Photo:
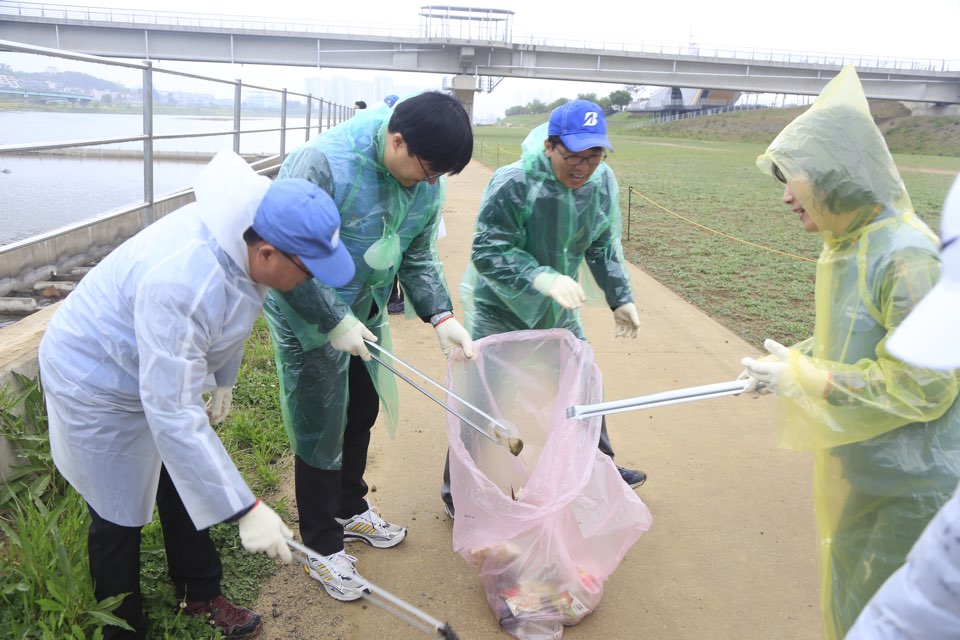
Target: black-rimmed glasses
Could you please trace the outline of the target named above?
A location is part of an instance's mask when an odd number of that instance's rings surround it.
[[[573,168],[578,166],[585,162],[592,167],[598,166],[605,161],[607,154],[604,152],[595,155],[583,156],[571,153],[570,155],[566,155],[555,146],[554,148],[564,161],[567,166]]]
[[[439,172],[435,174],[431,175],[428,171],[426,167],[419,156],[416,156],[419,163],[424,174],[424,180],[429,182],[437,179],[442,176],[445,172]]]
[[[300,270],[310,279],[314,277],[312,273],[296,260],[294,260],[292,256],[281,250],[277,248],[277,251],[281,253],[284,256]]]

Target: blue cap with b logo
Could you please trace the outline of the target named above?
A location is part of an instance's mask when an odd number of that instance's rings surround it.
[[[578,152],[595,147],[602,147],[613,150],[606,134],[606,125],[603,110],[599,105],[586,100],[578,99],[569,102],[553,110],[549,119],[548,130],[548,136],[559,136],[564,146],[572,152]]]

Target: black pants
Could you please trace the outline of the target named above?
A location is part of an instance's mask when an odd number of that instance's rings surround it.
[[[114,612],[137,631],[131,632],[112,626],[104,627],[104,640],[146,638],[146,618],[143,612],[140,584],[140,555],[141,527],[122,526],[105,520],[88,505],[92,520],[89,528],[88,543],[90,570],[97,600],[127,592],[130,593]],[[173,582],[178,600],[210,600],[221,594],[220,584],[222,569],[220,558],[207,529],[198,531],[193,524],[165,468],[161,467],[160,479],[156,498],[166,551],[169,574]]]
[[[324,555],[336,553],[344,548],[343,527],[335,518],[346,519],[366,511],[368,507],[365,498],[368,488],[363,478],[365,470],[371,430],[379,414],[379,397],[362,360],[354,355],[350,360],[348,390],[349,396],[340,470],[329,470],[313,467],[296,455],[295,462],[295,489],[300,521],[300,534],[306,546]]]
[[[441,498],[448,506],[453,507],[453,501],[450,486],[449,450],[448,449],[443,474],[443,482],[440,493]],[[605,416],[601,417],[601,427],[598,445],[598,449],[613,460],[614,456],[614,452],[606,429]]]

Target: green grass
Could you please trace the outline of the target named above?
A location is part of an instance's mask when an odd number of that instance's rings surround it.
[[[86,535],[90,517],[82,499],[55,470],[50,453],[42,391],[37,382],[20,377],[18,390],[0,389],[0,436],[10,441],[18,452],[19,465],[0,492],[0,638],[76,640],[102,638],[102,625],[118,621],[109,614],[120,600],[95,602],[86,553]],[[261,317],[247,342],[240,378],[234,390],[234,410],[216,430],[253,492],[262,498],[270,496],[279,486],[281,464],[289,449],[280,416],[275,367],[266,325]],[[143,528],[141,551],[141,589],[149,622],[148,637],[169,639],[214,639],[223,637],[201,619],[180,615],[169,579],[160,524],[158,518]],[[221,524],[210,529],[225,568],[222,584],[225,594],[237,604],[252,606],[264,580],[275,572],[275,562],[262,554],[252,555],[242,549],[235,524]],[[282,515],[289,516],[289,507],[283,502],[271,504]]]
[[[607,160],[619,179],[624,225],[624,248],[627,259],[758,348],[767,336],[791,345],[812,333],[815,262],[821,246],[819,235],[803,233],[797,217],[781,202],[782,186],[755,169],[755,160],[767,143],[657,137],[648,129],[628,129],[624,113],[608,119],[610,137],[615,150]],[[919,216],[936,231],[943,200],[960,166],[960,157],[900,154],[894,156]],[[547,119],[543,116],[523,116],[509,119],[512,127],[480,127],[475,130],[475,158],[493,168],[513,161],[528,130]],[[728,115],[773,118],[776,110]],[[701,121],[697,130],[704,137],[716,130]],[[636,291],[637,302],[642,306],[643,291]],[[715,124],[717,118],[699,118]],[[490,150],[500,149],[499,157]]]

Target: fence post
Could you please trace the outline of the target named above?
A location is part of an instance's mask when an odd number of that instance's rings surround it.
[[[288,93],[286,88],[282,88],[281,117],[280,146],[280,156],[281,160],[285,158],[287,117],[287,109]]]
[[[241,107],[242,101],[242,79],[236,79],[234,94],[233,117],[233,126],[234,130],[233,141],[233,149],[236,154],[240,154]]]
[[[632,187],[628,187],[628,205],[627,228],[626,239],[629,240],[630,236],[632,213]]]
[[[143,133],[145,137],[143,144],[144,157],[143,172],[144,181],[143,186],[144,201],[150,205],[154,203],[154,185],[153,156],[154,128],[153,124],[154,114],[152,73],[152,61],[146,61],[142,76],[143,92]],[[149,217],[151,223],[153,220],[154,212],[151,205]]]
[[[311,112],[313,100],[312,94],[308,94],[306,105],[305,123],[306,125],[305,137],[305,141],[308,141],[310,137],[311,125]]]

